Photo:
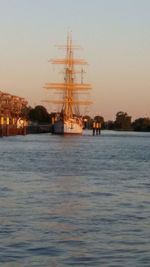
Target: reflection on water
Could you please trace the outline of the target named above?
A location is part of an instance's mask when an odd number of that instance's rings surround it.
[[[0,256],[0,266],[8,267],[49,266],[127,266],[149,266],[150,260],[149,251],[150,229],[150,182],[149,177],[150,155],[150,134],[140,133],[106,132],[99,137],[92,137],[88,131],[81,137],[69,136],[71,137],[53,136],[46,134],[4,138],[0,139],[0,241],[1,245]]]

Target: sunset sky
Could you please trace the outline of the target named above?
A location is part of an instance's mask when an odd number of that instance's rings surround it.
[[[72,32],[74,43],[82,46],[84,50],[80,52],[80,56],[84,58],[90,63],[85,76],[86,80],[93,85],[92,98],[94,104],[90,107],[88,115],[102,115],[106,119],[114,119],[117,111],[125,111],[134,118],[150,116],[150,0],[0,0],[0,90],[25,97],[32,106],[40,104],[45,95],[43,87],[45,82],[53,82],[57,81],[57,70],[48,63],[49,59],[63,56],[63,52],[57,51],[56,44],[65,44],[68,30]],[[50,112],[54,107],[50,107]]]

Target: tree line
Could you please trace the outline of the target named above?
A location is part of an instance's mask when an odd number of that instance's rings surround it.
[[[125,131],[137,131],[150,132],[150,118],[146,117],[142,117],[138,118],[133,121],[132,122],[132,117],[127,114],[127,112],[120,111],[116,113],[116,116],[114,121],[108,120],[110,121],[104,121],[104,118],[100,116],[97,116],[93,119],[97,119],[97,117],[99,117],[99,121],[101,122],[103,130],[104,129],[112,130]]]
[[[127,114],[127,112],[120,111],[116,113],[116,116],[114,121],[108,120],[110,121],[105,121],[103,116],[98,115],[93,117],[93,118],[89,116],[83,116],[83,118],[84,128],[89,129],[91,129],[94,121],[102,123],[101,124],[102,129],[126,131],[144,131],[149,132],[150,130],[150,118],[146,117],[141,117],[133,121],[132,122],[132,117]],[[22,116],[29,120],[29,121],[38,123],[39,124],[45,124],[43,123],[51,124],[52,122],[52,118],[53,118],[58,114],[54,113],[48,113],[47,109],[43,106],[41,105],[37,105],[37,106],[33,108],[31,107],[27,107],[22,110]]]
[[[150,130],[150,118],[146,117],[141,117],[132,121],[132,117],[130,116],[125,112],[119,111],[116,115],[115,121],[108,121],[105,126],[107,127],[105,128],[116,130],[133,131],[138,131],[149,132]]]

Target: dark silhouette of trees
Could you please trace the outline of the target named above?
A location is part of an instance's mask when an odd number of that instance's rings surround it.
[[[132,124],[132,127],[134,131],[150,131],[150,118],[140,118],[136,119]]]
[[[104,122],[104,118],[102,116],[96,115],[94,118],[94,120],[98,122],[103,124]]]
[[[116,119],[114,123],[114,128],[117,130],[130,130],[131,128],[131,116],[130,116],[125,112],[119,111],[118,113],[117,111],[116,118]]]
[[[44,107],[40,105],[37,106],[29,111],[29,120],[38,122],[39,123],[50,123],[51,121],[50,116],[45,107]]]
[[[110,130],[114,130],[114,121],[110,120],[109,120],[105,122],[104,123],[104,129]]]
[[[150,131],[150,118],[139,118],[134,121],[131,124],[131,116],[129,116],[126,112],[120,111],[116,113],[116,116],[115,121],[107,121],[105,122],[103,117],[99,115],[94,116],[94,118],[91,118],[91,117],[87,115],[83,116],[83,121],[85,130],[86,129],[92,129],[93,123],[93,121],[101,123],[101,127],[102,129],[115,130],[124,130],[129,131],[127,130],[140,131]],[[57,120],[57,118],[61,115],[58,113],[53,113],[49,114],[45,107],[41,105],[38,105],[34,108],[33,108],[29,106],[22,108],[21,113],[21,117],[31,121],[36,122],[40,124],[44,124],[44,123],[48,124],[52,123],[53,119]]]
[[[150,118],[139,118],[132,122],[131,121],[131,116],[127,116],[129,115],[125,112],[119,111],[121,112],[117,112],[115,121],[109,121],[105,122],[105,129],[112,130],[129,130],[138,131],[149,132],[150,130]]]
[[[32,107],[31,106],[27,106],[27,107],[22,108],[21,113],[21,117],[26,119],[29,120],[29,114],[32,109]]]

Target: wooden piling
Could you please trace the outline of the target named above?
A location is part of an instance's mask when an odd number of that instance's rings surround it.
[[[2,117],[0,117],[0,137],[3,137],[3,132],[4,118]]]
[[[0,119],[0,137],[7,136],[24,135],[28,134],[27,133],[26,129],[27,127],[27,123],[24,119],[22,126],[18,128],[17,127],[17,118],[10,118],[8,115],[7,117],[1,116]]]
[[[102,134],[101,133],[101,123],[94,121],[92,126],[93,132],[93,136],[98,135]]]

